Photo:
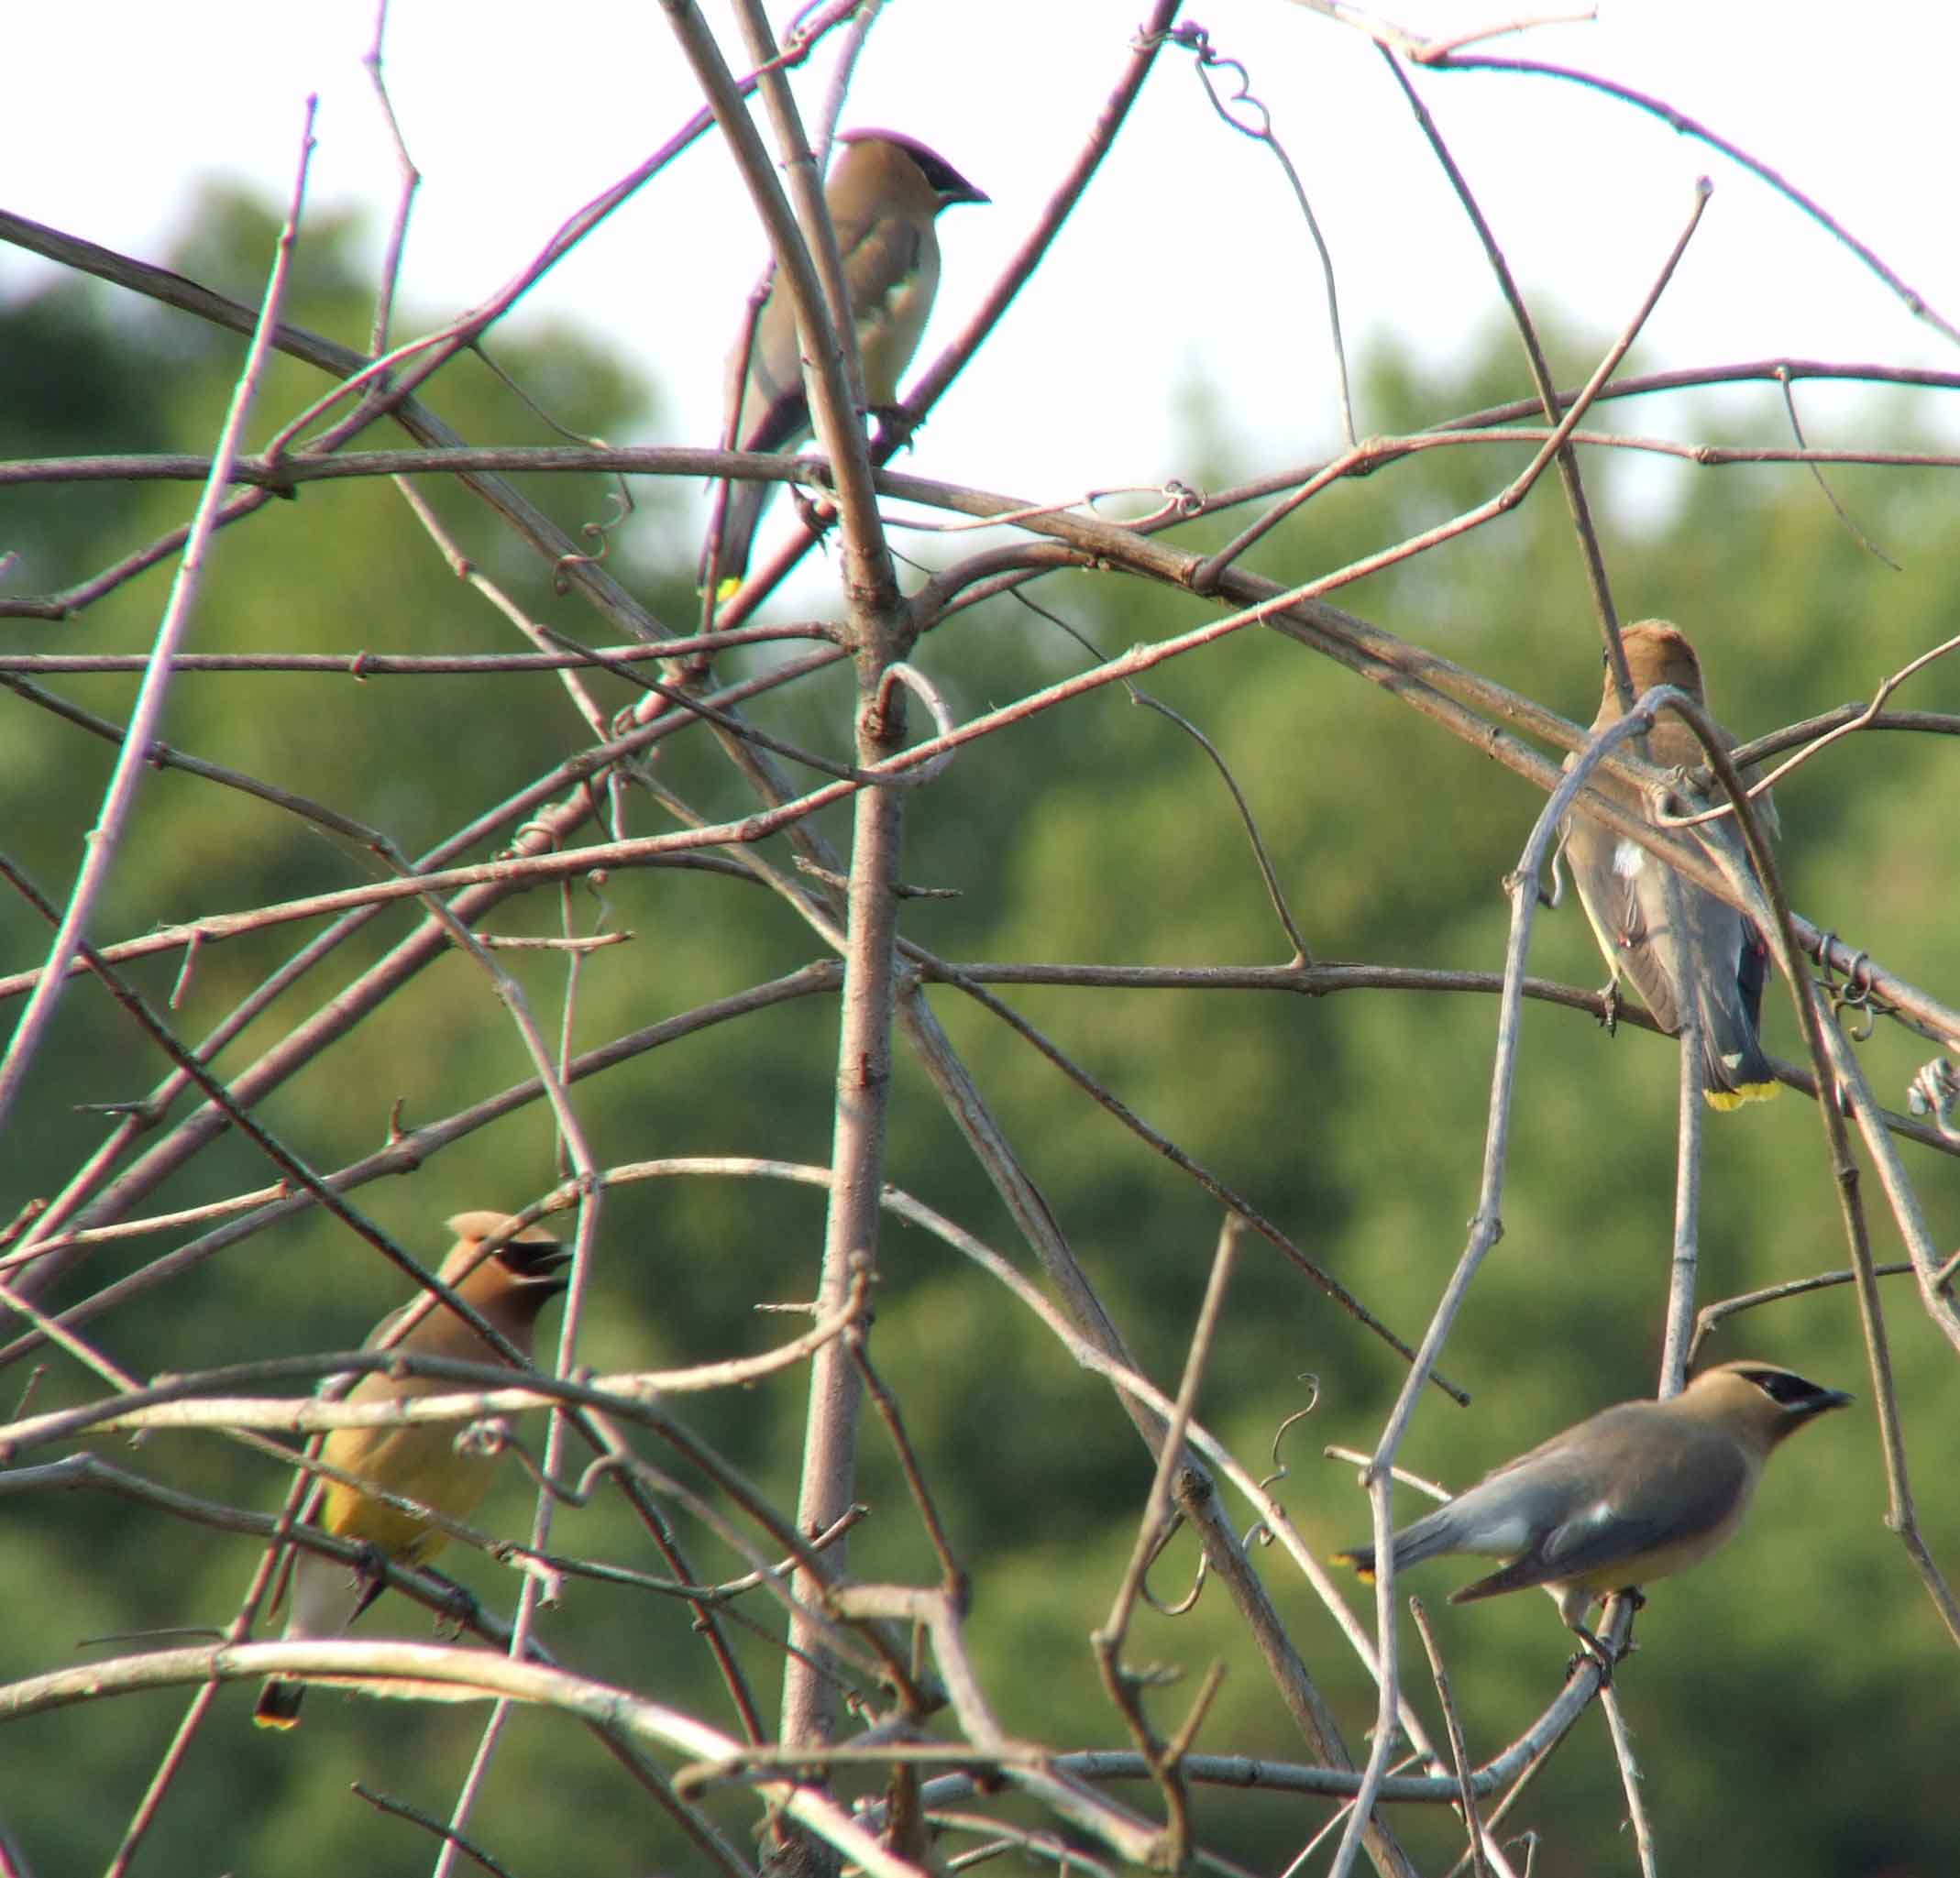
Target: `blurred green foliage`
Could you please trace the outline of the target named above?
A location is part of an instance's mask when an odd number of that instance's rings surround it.
[[[1943,1774],[1954,1655],[1892,1535],[1854,1300],[1840,1288],[1733,1323],[1712,1351],[1778,1358],[1866,1398],[1773,1470],[1750,1528],[1718,1561],[1656,1592],[1622,1682],[1666,1869],[1752,1870],[1794,1878],[1952,1871],[1960,1847]],[[1254,1201],[1407,1338],[1417,1336],[1463,1245],[1486,1126],[1494,999],[1378,993],[1332,996],[1011,988],[1005,998],[1160,1130]],[[1120,1573],[1150,1472],[1125,1418],[1023,1310],[922,1232],[895,1225],[884,1245],[875,1349],[974,1581],[973,1646],[1006,1726],[1060,1747],[1125,1744],[1087,1647]],[[906,930],[946,959],[1199,964],[1283,961],[1287,953],[1217,773],[1182,731],[1111,687],[962,750],[943,781],[908,798],[907,878],[962,895],[908,903]],[[1443,1366],[1476,1397],[1468,1413],[1430,1394],[1404,1462],[1455,1485],[1599,1405],[1652,1388],[1669,1258],[1675,1051],[1542,1005],[1526,1011],[1503,1239],[1474,1287]],[[1316,957],[1496,972],[1508,924],[1501,886],[1541,802],[1507,773],[1329,663],[1250,631],[1151,673],[1146,688],[1206,728],[1247,793]],[[1952,630],[1954,506],[1936,476],[1840,471],[1839,494],[1906,566],[1895,576],[1861,550],[1801,470],[1645,470],[1587,460],[1624,615],[1672,617],[1698,639],[1717,710],[1747,735],[1855,697]],[[590,741],[555,675],[457,678],[180,675],[163,735],[425,848]],[[138,1864],[144,1873],[424,1869],[429,1841],[348,1797],[355,1778],[442,1816],[473,1749],[477,1711],[314,1698],[300,1738],[256,1738],[246,1688],[225,1689]],[[221,534],[189,640],[192,651],[512,650],[508,624],[451,573],[386,483],[317,484]],[[1216,1205],[991,1016],[941,988],[937,1010],[1146,1367],[1174,1387],[1217,1227]],[[633,1184],[610,1194],[582,1362],[645,1367],[756,1350],[789,1333],[753,1306],[812,1294],[823,1232],[817,1192],[728,1179]],[[1788,881],[1803,912],[1952,996],[1953,755],[1938,740],[1866,736],[1841,743],[1781,789]],[[0,444],[9,456],[208,445],[241,355],[236,339],[64,285],[0,311]],[[83,1639],[228,1620],[257,1556],[249,1543],[80,1493],[8,1499],[0,1680],[120,1650]],[[1322,1552],[1366,1527],[1351,1469],[1317,1458],[1323,1442],[1371,1443],[1400,1365],[1260,1241],[1246,1247],[1200,1410],[1252,1468],[1317,1378],[1318,1411],[1288,1436],[1281,1493]],[[1342,605],[1585,720],[1596,703],[1598,654],[1569,521],[1549,480],[1502,522],[1338,596]],[[586,1048],[824,954],[780,898],[716,875],[647,870],[504,903],[492,931],[632,930],[581,968],[573,1029]],[[831,1005],[804,999],[710,1029],[579,1086],[579,1111],[602,1163],[681,1154],[826,1159],[835,1042]],[[396,1101],[416,1126],[523,1078],[521,1043],[480,972],[450,955],[264,1103],[261,1116],[312,1167],[329,1170],[380,1145]],[[348,1233],[313,1215],[253,1239],[95,1324],[101,1347],[138,1375],[356,1343],[401,1289]],[[149,776],[94,936],[361,883],[373,859],[255,799],[164,772]],[[181,1689],[51,1711],[6,1730],[0,1811],[42,1878],[103,1866],[183,1709]],[[1816,1117],[1792,1096],[1709,1123],[1703,1192],[1703,1297],[1843,1265],[1843,1236]],[[517,1873],[578,1869],[696,1869],[670,1827],[573,1726],[520,1714],[470,1830]],[[95,985],[76,983],[0,1147],[0,1214],[59,1189],[112,1125],[75,1105],[141,1097],[163,1066]],[[1524,457],[1483,446],[1433,452],[1311,503],[1256,558],[1287,579],[1337,566],[1484,498]],[[71,883],[113,751],[15,695],[0,692],[0,774],[13,856],[58,898]],[[544,1628],[558,1657],[733,1730],[732,1710],[681,1606],[574,1580]],[[1442,1610],[1453,1566],[1422,1572],[1476,1756],[1509,1740],[1557,1689],[1570,1642],[1537,1598]],[[66,586],[189,517],[193,486],[106,484],[8,492],[13,592]],[[534,1104],[358,1203],[432,1258],[450,1212],[523,1203],[556,1180],[548,1114]],[[1151,1705],[1167,1730],[1211,1660],[1232,1667],[1198,1748],[1294,1760],[1300,1745],[1220,1594],[1185,1620],[1140,1619],[1129,1655],[1189,1672]],[[1604,1730],[1590,1716],[1503,1825],[1539,1833],[1538,1878],[1632,1866]],[[1008,599],[932,633],[918,657],[966,716],[1080,667],[1080,648]],[[1937,1558],[1960,1559],[1960,1499],[1944,1451],[1953,1357],[1898,1281],[1886,1290],[1921,1516]],[[887,1175],[1027,1265],[1003,1209],[901,1045]],[[566,425],[618,438],[659,434],[646,393],[569,333],[530,330],[496,351]],[[677,1411],[784,1507],[793,1506],[804,1401],[796,1376]],[[1371,430],[1410,429],[1521,389],[1509,341],[1448,384],[1376,357],[1360,393]],[[921,1579],[935,1569],[883,1433],[867,1417],[855,1572]],[[465,550],[537,618],[589,641],[603,635],[459,489],[421,486]],[[1041,597],[1108,652],[1193,623],[1196,604],[1131,582],[1049,580]],[[688,631],[687,522],[669,489],[644,485],[613,569]],[[1209,1789],[1196,1802],[1203,1836],[1260,1869],[1278,1869],[1326,1817],[1320,1805]],[[216,1438],[181,1436],[108,1453],[201,1494],[270,1510],[278,1470]],[[63,623],[6,621],[9,649],[141,650],[165,599],[168,563]],[[194,1040],[312,933],[307,926],[205,947],[171,1020]],[[1359,1754],[1373,1697],[1318,1604],[1275,1551],[1260,1557]],[[220,1060],[233,1075],[413,927],[400,906],[281,998]],[[180,268],[244,294],[271,234],[250,204],[214,199]],[[459,362],[430,401],[473,441],[548,441],[544,426],[473,361]],[[358,343],[369,312],[333,230],[313,232],[291,316]],[[756,703],[754,721],[839,755],[848,750],[850,691],[836,676]],[[225,1139],[144,1200],[140,1213],[195,1205],[272,1179],[255,1152]],[[557,1515],[557,1546],[658,1572],[644,1534],[606,1499]],[[661,778],[716,817],[750,804],[705,738],[687,736],[659,756]],[[1582,919],[1543,917],[1533,970],[1590,986],[1602,971]],[[192,1236],[190,1228],[99,1249],[58,1294],[65,1304]],[[604,478],[528,478],[526,489],[569,527],[606,515]],[[1952,1164],[1907,1151],[1937,1240],[1960,1231]],[[1865,1051],[1881,1094],[1897,1104],[1922,1046],[1884,1025]],[[1424,1870],[1443,1870],[1461,1842],[1447,1814],[1393,1816]],[[281,360],[256,407],[260,439],[322,389]],[[503,954],[551,1029],[567,976],[553,954]],[[136,681],[96,675],[48,687],[119,720]],[[0,922],[7,971],[36,961],[46,932],[17,902]],[[76,1365],[41,1352],[35,1407],[94,1392]],[[745,1633],[737,1647],[772,1713],[779,1653]],[[1913,407],[1874,399],[1872,441],[1910,445]],[[454,1549],[443,1563],[506,1607],[512,1581]],[[1954,708],[1960,680],[1936,666],[1900,702]],[[515,1468],[483,1516],[514,1535],[525,1518]],[[172,955],[128,969],[160,1010],[179,966]],[[683,1519],[702,1576],[745,1567]],[[423,1636],[423,1617],[391,1599],[366,1624]],[[1772,1049],[1796,1053],[1780,986],[1767,1022]],[[741,1841],[753,1814],[727,1795],[710,1808]],[[1183,1540],[1154,1574],[1166,1596],[1192,1560]],[[665,826],[633,796],[627,832]]]

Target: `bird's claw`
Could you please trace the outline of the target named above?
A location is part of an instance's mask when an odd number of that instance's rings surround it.
[[[1600,1689],[1604,1690],[1612,1686],[1614,1659],[1602,1650],[1596,1653],[1591,1649],[1583,1647],[1569,1656],[1566,1668],[1565,1678],[1568,1683],[1583,1666],[1590,1665],[1597,1670]]]
[[[1598,1671],[1600,1689],[1611,1687],[1615,1668],[1619,1660],[1595,1633],[1580,1625],[1573,1625],[1573,1629],[1580,1640],[1582,1648],[1571,1656],[1567,1664],[1566,1678],[1569,1682],[1583,1664],[1591,1664]],[[1632,1653],[1633,1646],[1630,1641],[1621,1656]]]
[[[424,1566],[427,1576],[437,1579],[444,1588],[444,1603],[435,1615],[435,1632],[441,1637],[445,1624],[450,1626],[456,1638],[459,1639],[480,1620],[481,1613],[480,1600],[468,1587],[439,1572]]]
[[[793,486],[791,491],[792,500],[800,520],[809,533],[820,541],[827,535],[837,519],[837,511],[833,501],[827,497],[814,497]]]
[[[1601,1026],[1611,1038],[1615,1037],[1621,1006],[1618,981],[1616,977],[1602,987],[1599,994],[1602,1001]]]
[[[868,405],[868,412],[878,423],[882,431],[894,437],[901,447],[908,447],[924,419],[901,403],[880,403]]]

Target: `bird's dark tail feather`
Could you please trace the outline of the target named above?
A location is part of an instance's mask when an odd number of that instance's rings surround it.
[[[284,1731],[297,1726],[304,1688],[302,1683],[270,1677],[264,1685],[253,1713],[254,1725]]]
[[[1712,1025],[1703,1030],[1703,1094],[1708,1105],[1721,1112],[1732,1111],[1748,1102],[1770,1099],[1780,1092],[1770,1065],[1753,1034],[1732,1040],[1732,1047],[1724,1052],[1724,1040]]]

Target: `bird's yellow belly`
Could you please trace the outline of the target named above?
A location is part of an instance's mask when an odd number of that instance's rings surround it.
[[[456,1453],[454,1426],[387,1430],[378,1441],[369,1431],[358,1452],[337,1455],[330,1442],[325,1457],[346,1472],[384,1483],[390,1494],[435,1509],[451,1519],[466,1520],[480,1501],[489,1484],[490,1469],[486,1458]],[[418,1514],[337,1483],[329,1483],[319,1523],[336,1536],[369,1543],[398,1563],[415,1564],[434,1554],[446,1543],[448,1535]]]

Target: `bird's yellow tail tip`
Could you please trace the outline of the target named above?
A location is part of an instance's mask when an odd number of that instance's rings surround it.
[[[297,1727],[303,1685],[270,1680],[264,1686],[252,1714],[255,1726],[284,1731]]]
[[[1774,1082],[1746,1083],[1734,1091],[1704,1090],[1704,1099],[1710,1106],[1719,1112],[1730,1112],[1752,1101],[1766,1101],[1778,1095],[1781,1085]]]

